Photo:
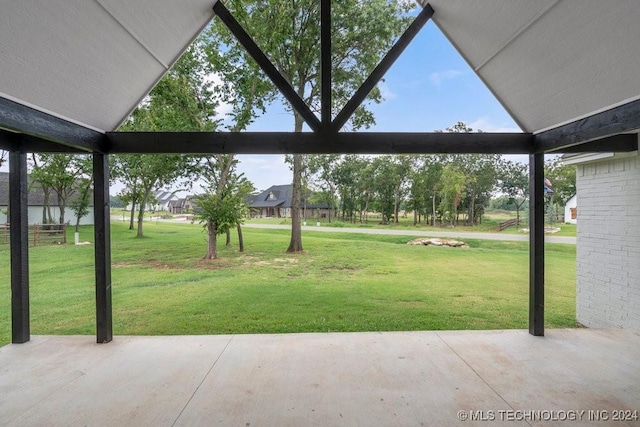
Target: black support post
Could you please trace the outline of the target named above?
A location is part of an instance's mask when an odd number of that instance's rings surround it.
[[[529,333],[535,336],[544,336],[544,154],[530,154],[529,166],[530,170],[530,199],[529,203],[530,211],[529,225],[530,233],[530,287],[529,292],[530,296],[529,303]]]
[[[109,195],[109,171],[108,154],[93,153],[94,202],[95,256],[96,300],[97,343],[106,343],[111,341],[113,336],[112,329],[111,269],[110,224]]]
[[[27,164],[26,153],[11,151],[9,161],[10,178],[9,193],[10,249],[11,253],[11,280],[12,302],[12,343],[16,344],[30,341],[29,290],[28,234]]]

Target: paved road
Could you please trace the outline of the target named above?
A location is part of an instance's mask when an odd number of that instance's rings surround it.
[[[528,241],[530,236],[523,234],[508,234],[446,231],[433,231],[390,229],[362,228],[351,228],[331,227],[323,226],[319,227],[315,226],[303,226],[302,230],[324,232],[340,232],[370,234],[391,235],[400,235],[420,237],[441,237],[465,239],[499,240],[502,241]],[[549,243],[576,244],[576,237],[546,236],[545,241]],[[290,229],[290,225],[263,224],[253,223],[245,223],[243,227],[252,228],[275,229]]]
[[[303,226],[302,230],[322,232],[337,232],[388,235],[398,235],[420,237],[451,238],[458,239],[473,239],[507,241],[529,241],[529,236],[525,234],[509,234],[489,233],[467,232],[445,231],[428,231],[404,229],[351,228],[318,226]],[[250,223],[246,223],[242,226],[249,228],[274,229],[291,229],[290,225]],[[545,241],[549,243],[576,244],[576,237],[550,236],[546,236]],[[180,223],[189,223],[189,221],[182,220],[164,219],[155,218],[151,221],[159,222]],[[121,221],[122,217],[112,216],[112,221]]]

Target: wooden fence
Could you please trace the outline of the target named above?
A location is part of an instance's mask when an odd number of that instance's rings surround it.
[[[502,231],[507,228],[513,226],[517,225],[517,223],[518,223],[516,218],[514,218],[500,223],[497,227],[498,232],[499,231]]]
[[[66,224],[37,224],[28,226],[29,243],[31,246],[35,246],[45,244],[56,244],[66,243]],[[10,240],[10,224],[0,224],[0,244],[8,244]]]

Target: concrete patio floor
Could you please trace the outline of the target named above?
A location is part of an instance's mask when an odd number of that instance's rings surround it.
[[[521,330],[489,331],[453,331],[202,336],[115,337],[113,343],[97,345],[92,336],[35,336],[30,343],[0,347],[0,424],[12,426],[43,425],[136,426],[207,425],[256,426],[343,425],[347,426],[408,425],[548,425],[564,419],[571,425],[640,425],[632,415],[640,410],[640,335],[620,330],[550,329],[545,337],[534,337]],[[627,420],[613,421],[617,413]]]

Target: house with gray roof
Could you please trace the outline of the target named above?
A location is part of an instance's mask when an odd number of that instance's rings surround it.
[[[156,204],[153,210],[158,211],[170,211],[170,205],[171,201],[176,201],[180,199],[176,196],[175,192],[172,192],[164,190],[157,190],[153,193],[156,200]]]
[[[28,221],[29,225],[46,223],[46,216],[45,195],[41,187],[28,176]],[[0,172],[0,223],[4,224],[8,222],[7,215],[8,207],[10,202],[9,195],[9,173],[5,172]],[[49,206],[52,219],[57,222],[60,215],[56,193],[52,191],[50,195]],[[81,218],[80,225],[86,225],[93,224],[94,212],[94,206],[93,201],[91,198],[88,214]],[[71,224],[76,224],[76,217],[70,207],[73,199],[67,203],[65,211],[65,221]]]
[[[293,192],[291,183],[286,185],[276,185],[272,186],[258,194],[250,196],[247,201],[251,211],[251,217],[269,217],[284,218],[291,217],[292,199]],[[303,197],[301,204],[302,216],[304,219],[317,218],[329,218],[331,208],[326,202],[312,203]]]

